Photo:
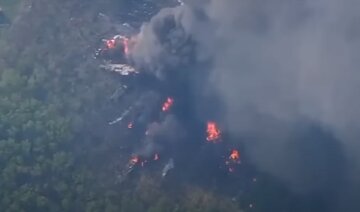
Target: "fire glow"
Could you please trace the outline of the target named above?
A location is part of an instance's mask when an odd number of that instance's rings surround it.
[[[123,46],[123,50],[125,55],[128,56],[129,54],[129,38],[119,35],[117,35],[112,38],[113,39],[104,40],[106,48],[109,49],[113,49],[117,48],[119,41]]]
[[[174,102],[174,100],[172,98],[168,97],[166,101],[164,103],[162,107],[162,111],[164,112],[169,111],[172,106]]]
[[[136,156],[133,156],[130,160],[130,161],[132,164],[136,164],[139,163],[140,160],[138,156],[134,155]]]
[[[128,55],[129,53],[129,39],[124,37],[123,40],[124,51],[125,55]]]
[[[225,161],[225,165],[228,167],[228,171],[231,173],[235,171],[236,166],[241,163],[240,158],[240,152],[238,150],[234,149],[233,150],[232,149],[228,158],[228,159],[230,159]]]
[[[235,162],[238,162],[240,158],[240,154],[238,150],[234,149],[234,151],[233,149],[229,157],[229,159],[230,159]]]
[[[114,49],[116,45],[116,43],[115,39],[109,39],[111,40],[106,40],[105,43],[107,48],[110,49]]]
[[[218,128],[216,123],[214,122],[208,122],[207,125],[207,141],[215,141],[219,139],[221,134],[221,132]]]

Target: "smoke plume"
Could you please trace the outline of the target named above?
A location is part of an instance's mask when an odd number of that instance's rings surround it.
[[[138,154],[142,156],[148,157],[158,152],[163,150],[163,148],[171,146],[171,143],[181,140],[184,136],[184,130],[177,121],[175,117],[171,115],[167,115],[162,121],[158,122],[153,122],[148,126],[143,144]]]
[[[360,73],[358,69],[360,62],[360,12],[360,2],[355,0],[269,0],[198,0],[185,2],[183,6],[163,10],[148,23],[144,24],[138,37],[132,53],[132,58],[137,66],[145,67],[161,79],[168,77],[179,76],[179,72],[201,77],[191,78],[190,86],[196,94],[208,96],[211,89],[217,94],[220,121],[227,129],[231,135],[247,138],[243,140],[252,161],[260,169],[280,178],[296,191],[304,192],[315,191],[332,191],[336,193],[345,192],[346,188],[359,183],[358,173],[360,166],[360,109],[360,98],[356,95],[360,88]],[[205,110],[210,105],[200,97],[196,104]],[[190,68],[207,60],[207,68]]]

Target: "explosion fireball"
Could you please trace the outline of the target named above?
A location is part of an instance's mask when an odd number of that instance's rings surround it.
[[[221,132],[218,128],[217,124],[214,122],[208,122],[207,125],[207,141],[211,141],[214,142],[218,140],[220,138]]]

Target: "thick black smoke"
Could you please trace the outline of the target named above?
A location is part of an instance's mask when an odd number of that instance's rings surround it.
[[[248,138],[243,141],[255,165],[286,182],[293,190],[303,192],[321,192],[332,193],[334,199],[339,199],[337,207],[349,206],[348,211],[354,208],[349,199],[355,195],[350,189],[359,186],[360,151],[360,100],[356,94],[360,89],[360,38],[360,2],[355,0],[235,0],[199,0],[185,2],[184,6],[163,10],[148,23],[143,25],[132,53],[132,58],[137,66],[151,72],[162,80],[170,80],[175,84],[186,85],[189,93],[193,93],[195,107],[199,107],[197,116],[203,117],[202,111],[210,111],[231,134]],[[215,101],[209,102],[213,93]]]

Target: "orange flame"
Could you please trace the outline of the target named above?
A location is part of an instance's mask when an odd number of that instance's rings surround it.
[[[238,161],[240,157],[240,154],[238,150],[234,149],[234,151],[233,149],[230,155],[229,158],[230,159],[234,161]]]
[[[140,161],[139,157],[135,155],[136,156],[133,156],[130,160],[130,161],[132,164],[136,164]]]
[[[173,105],[174,101],[172,98],[168,97],[166,101],[164,103],[162,107],[162,111],[166,112],[166,111],[170,110],[171,106]]]
[[[157,161],[155,160],[159,160],[159,155],[156,153],[154,156],[154,160]]]
[[[105,43],[108,49],[112,49],[115,48],[116,43],[115,39],[109,39],[111,40],[106,40]]]
[[[216,123],[214,122],[208,122],[207,125],[207,141],[214,141],[220,138],[221,132],[218,128]]]

